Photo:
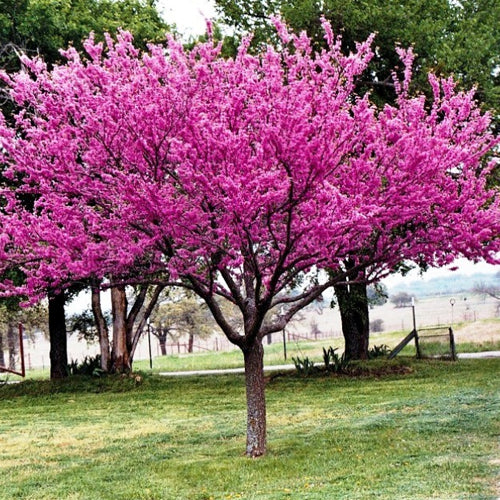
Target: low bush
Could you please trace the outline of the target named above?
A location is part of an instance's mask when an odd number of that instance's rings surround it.
[[[101,376],[104,372],[101,368],[101,355],[97,355],[93,357],[87,355],[80,363],[76,360],[72,360],[68,367],[69,374],[72,375]]]
[[[292,360],[298,373],[304,375],[310,375],[316,372],[317,368],[315,367],[314,362],[310,360],[307,356],[303,358],[298,357],[292,357]]]
[[[344,352],[342,355],[337,354],[338,348],[334,348],[330,346],[328,349],[323,348],[323,358],[325,370],[328,372],[339,374],[348,374],[351,364],[350,360],[346,357]]]
[[[391,350],[387,345],[383,344],[381,345],[376,345],[369,349],[368,354],[369,359],[373,359],[381,357],[385,357],[389,355],[392,351]]]

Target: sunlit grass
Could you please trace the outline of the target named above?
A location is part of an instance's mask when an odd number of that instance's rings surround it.
[[[412,368],[411,374],[377,378],[304,378],[288,375],[271,379],[267,385],[269,454],[260,460],[244,458],[245,434],[244,380],[240,375],[175,379],[144,375],[141,381],[134,378],[75,379],[59,383],[38,380],[0,388],[0,499],[51,499],[296,499],[361,499],[496,498],[500,492],[496,491],[500,398],[498,375],[500,360],[472,360],[456,362],[418,362],[402,358]]]

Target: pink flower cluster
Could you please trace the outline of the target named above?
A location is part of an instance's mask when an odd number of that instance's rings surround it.
[[[430,76],[434,99],[410,95],[412,52],[400,52],[406,67],[403,81],[396,81],[397,104],[378,110],[367,97],[356,97],[354,84],[372,57],[371,39],[359,45],[356,54],[342,55],[339,41],[325,22],[329,48],[314,54],[308,36],[295,36],[279,25],[285,49],[269,48],[257,56],[249,54],[244,41],[236,58],[224,59],[212,40],[187,51],[171,37],[166,48],[152,45],[147,53],[139,54],[127,32],[120,33],[116,41],[108,37],[104,44],[88,38],[85,58],[72,49],[64,52],[67,62],[48,70],[41,60],[24,59],[26,69],[16,75],[1,75],[20,111],[11,119],[0,118],[0,161],[4,166],[4,178],[0,190],[0,261],[3,266],[19,266],[27,276],[22,288],[3,282],[3,291],[27,294],[35,299],[48,288],[59,288],[81,279],[112,276],[146,281],[156,275],[187,281],[200,294],[218,293],[241,305],[249,301],[269,307],[273,299],[310,271],[324,268],[341,269],[344,259],[354,259],[372,280],[389,272],[405,258],[438,266],[451,263],[457,256],[495,261],[499,247],[499,200],[497,192],[487,187],[487,175],[498,162],[488,114],[482,114],[471,93],[458,92],[451,80],[440,81]]]

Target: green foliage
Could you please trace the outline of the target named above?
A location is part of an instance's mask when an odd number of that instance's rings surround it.
[[[89,343],[93,343],[99,341],[99,333],[97,329],[93,312],[87,309],[79,313],[70,316],[67,321],[67,329],[70,334],[75,333],[78,335],[79,340],[84,340]],[[109,312],[105,312],[104,317],[107,324],[111,326],[111,316]]]
[[[384,284],[380,283],[375,283],[367,287],[367,294],[368,304],[371,309],[376,306],[380,306],[385,304],[388,299],[388,289]]]
[[[391,353],[391,349],[387,345],[383,344],[379,345],[375,345],[368,350],[368,353],[369,359],[373,359],[381,357],[386,357]]]
[[[103,39],[103,32],[116,33],[119,27],[131,31],[134,35],[136,43],[139,47],[145,47],[148,42],[163,41],[168,27],[161,18],[156,8],[155,1],[128,0],[34,0],[27,1],[3,0],[0,4],[0,66],[12,70],[16,69],[19,63],[14,48],[28,52],[30,55],[39,54],[50,64],[62,59],[58,50],[71,44],[79,50],[82,50],[82,40],[86,38],[91,31],[95,32],[97,39]]]
[[[334,31],[342,35],[342,45],[346,54],[353,49],[356,41],[364,40],[375,31],[377,51],[368,71],[358,83],[360,92],[371,91],[381,104],[392,100],[394,96],[391,85],[391,71],[397,66],[401,66],[395,50],[397,44],[407,47],[413,45],[417,55],[416,66],[419,70],[413,83],[414,90],[429,92],[426,74],[431,70],[441,75],[454,75],[466,89],[478,84],[478,97],[488,107],[500,112],[500,33],[498,26],[500,19],[500,2],[493,0],[466,0],[459,2],[444,0],[404,0],[400,2],[381,0],[362,1],[354,0],[289,0],[215,0],[223,21],[234,28],[238,36],[250,31],[255,31],[254,45],[276,41],[269,16],[280,13],[297,32],[305,30],[315,39],[317,49],[325,43],[319,17],[323,14],[332,24]]]
[[[382,332],[384,328],[384,322],[381,318],[370,321],[369,327],[370,333],[375,333]]]
[[[215,332],[220,330],[212,315],[203,301],[198,298],[192,293],[182,290],[174,289],[170,289],[162,301],[155,309],[151,316],[152,333],[159,338],[162,334],[167,339],[167,333],[174,341],[178,341],[182,336],[195,336],[199,338],[207,338]],[[237,321],[238,315],[233,308],[227,301],[222,306],[226,317],[233,322]]]
[[[308,376],[316,372],[317,370],[315,366],[313,361],[311,361],[307,356],[301,359],[298,355],[297,357],[292,357],[292,360],[298,373],[302,375]]]
[[[411,306],[412,300],[412,296],[406,292],[398,292],[390,297],[390,301],[398,308],[407,307]]]
[[[330,346],[328,349],[323,348],[323,357],[324,367],[327,372],[338,374],[346,374],[350,372],[351,364],[350,360],[346,357],[344,352],[340,356],[337,352],[339,348],[334,348]]]
[[[100,377],[104,373],[101,367],[101,355],[97,355],[93,357],[87,356],[79,363],[78,361],[74,360],[71,361],[68,366],[68,371],[71,376],[77,375],[92,376]]]
[[[42,303],[32,307],[24,308],[19,305],[20,299],[17,297],[10,297],[12,298],[0,299],[0,336],[5,329],[10,325],[15,325],[17,329],[18,323],[23,323],[24,334],[29,337],[33,337],[35,331],[48,332],[48,314],[46,304]]]

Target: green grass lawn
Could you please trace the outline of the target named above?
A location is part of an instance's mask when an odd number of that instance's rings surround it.
[[[412,370],[410,374],[368,378],[325,377],[303,378],[290,374],[271,379],[267,385],[269,455],[255,461],[244,457],[245,439],[244,379],[241,375],[177,378],[144,375],[140,382],[132,378],[74,379],[60,383],[32,380],[19,384],[0,387],[0,499],[187,499],[191,500],[214,499],[494,499],[498,497],[500,406],[499,359],[446,362],[400,359],[395,363],[407,363]]]

